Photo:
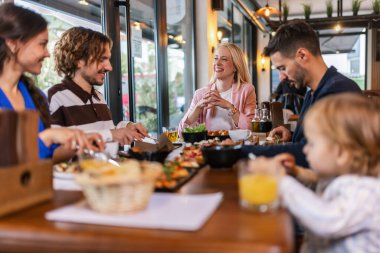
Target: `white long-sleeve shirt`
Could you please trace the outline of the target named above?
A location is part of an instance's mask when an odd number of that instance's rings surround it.
[[[363,177],[352,175],[345,175],[336,178],[327,187],[321,196],[319,196],[289,176],[284,177],[280,183],[280,193],[284,204],[306,230],[307,234],[306,242],[301,252],[331,253],[359,253],[363,252],[380,253],[380,179],[369,177]]]

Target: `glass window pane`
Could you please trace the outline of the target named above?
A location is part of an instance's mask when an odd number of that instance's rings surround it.
[[[49,39],[48,48],[50,53],[53,54],[54,46],[64,31],[75,26],[83,26],[98,31],[102,32],[100,12],[100,0],[92,0],[90,4],[86,6],[78,4],[78,1],[66,1],[56,0],[34,1],[30,0],[26,1],[22,0],[15,0],[15,4],[31,9],[42,15],[48,22]],[[63,77],[58,76],[54,69],[54,61],[52,56],[45,60],[40,75],[32,76],[39,88],[46,92],[48,88],[58,83],[60,83]],[[104,86],[96,86],[100,92],[104,93]]]
[[[136,122],[141,122],[153,135],[157,134],[157,107],[156,64],[155,29],[155,23],[154,0],[149,0],[141,1],[133,0],[130,2],[131,8],[132,62],[133,74],[132,78],[135,91],[134,97],[136,104],[134,109],[135,113]],[[123,99],[124,117],[127,121],[129,118],[129,105],[127,60],[127,42],[124,29],[122,32],[121,40],[122,82],[123,82],[122,89]]]
[[[222,11],[218,11],[217,14],[218,35],[218,40],[221,42],[232,42],[232,15],[231,4],[231,0],[224,0],[224,10]]]
[[[167,23],[168,43],[167,51],[168,61],[169,103],[169,115],[170,127],[175,127],[179,125],[179,123],[190,104],[192,99],[194,87],[193,54],[193,14],[193,0],[166,0]]]
[[[243,31],[243,15],[234,5],[233,10],[233,42],[238,46],[244,51],[243,47],[242,49]]]
[[[365,81],[366,65],[365,61],[366,43],[366,34],[359,34],[357,35],[337,36],[321,37],[320,40],[321,45],[322,55],[327,65],[336,67],[339,72],[352,79],[358,84],[361,89],[365,90]]]

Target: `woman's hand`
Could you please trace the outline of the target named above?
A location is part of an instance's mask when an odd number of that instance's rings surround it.
[[[213,108],[211,107],[218,106],[227,110],[229,109],[233,106],[230,102],[221,97],[218,91],[214,90],[211,90],[207,93],[206,93],[203,99],[205,100],[206,105],[206,109]]]
[[[50,146],[53,144],[60,144],[66,149],[73,150],[77,150],[78,154],[82,153],[84,149],[88,149],[96,151],[103,150],[105,145],[100,134],[94,133],[85,134],[82,130],[65,128],[50,128],[40,132],[39,136],[46,146]]]

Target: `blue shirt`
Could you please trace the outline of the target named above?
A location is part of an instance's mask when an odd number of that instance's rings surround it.
[[[306,94],[305,99],[299,116],[299,120],[293,136],[291,144],[266,146],[243,146],[243,157],[247,157],[248,153],[253,153],[258,156],[274,156],[281,153],[290,153],[294,155],[296,159],[296,163],[301,166],[308,167],[308,164],[302,150],[307,141],[304,135],[302,122],[307,111],[317,101],[327,96],[344,92],[361,92],[361,90],[357,84],[352,80],[337,72],[336,67],[330,66],[322,78],[317,88],[314,92],[310,89]]]
[[[31,96],[28,91],[26,85],[20,80],[18,84],[18,88],[20,91],[23,97],[25,105],[25,109],[33,110],[37,110]],[[55,149],[58,145],[52,145],[49,147],[46,146],[40,138],[38,138],[39,153],[39,157],[40,159],[44,159],[51,158]],[[14,110],[14,109],[12,105],[7,97],[4,93],[0,87],[0,108]],[[45,128],[41,119],[42,118],[39,118],[38,129],[38,133],[39,133],[45,130]]]

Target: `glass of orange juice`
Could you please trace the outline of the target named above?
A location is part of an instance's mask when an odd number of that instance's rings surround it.
[[[255,169],[249,168],[249,160],[243,160],[238,163],[239,175],[239,196],[240,206],[244,209],[262,212],[266,212],[276,210],[278,206],[278,180],[276,170],[276,168],[265,168]]]

